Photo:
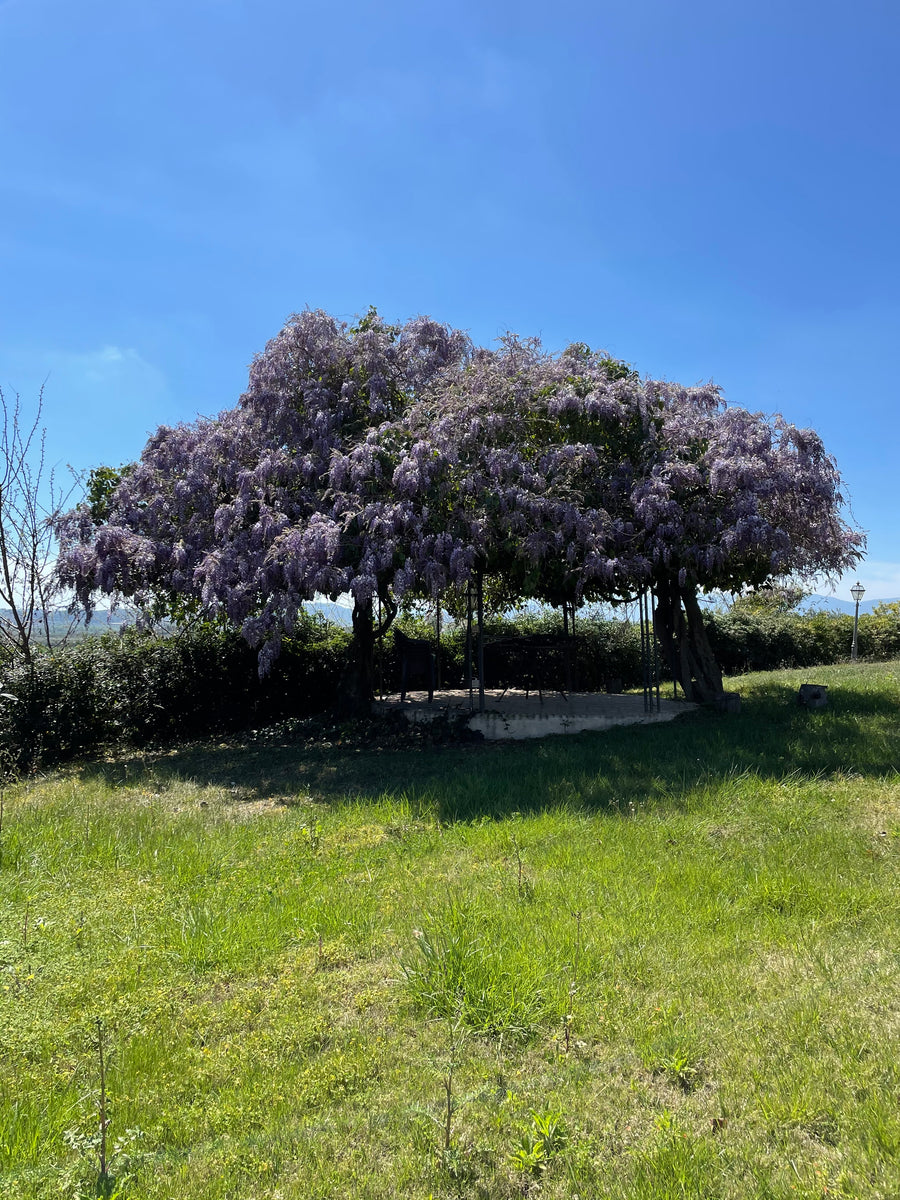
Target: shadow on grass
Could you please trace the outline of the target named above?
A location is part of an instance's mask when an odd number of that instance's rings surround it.
[[[333,742],[308,745],[241,743],[181,747],[168,753],[140,754],[82,768],[114,785],[131,785],[150,778],[156,787],[187,779],[206,785],[237,789],[249,799],[276,797],[287,803],[310,800],[331,804],[370,802],[383,796],[404,797],[415,814],[431,814],[447,821],[502,816],[562,806],[585,810],[630,811],[630,806],[658,801],[677,808],[699,787],[715,787],[726,780],[749,772],[765,779],[851,775],[882,777],[900,771],[900,695],[895,674],[885,673],[882,686],[854,687],[829,679],[829,708],[810,712],[796,703],[796,682],[777,677],[756,681],[746,690],[741,715],[729,717],[702,710],[661,725],[620,727],[609,731],[518,742],[392,748],[354,742],[352,729],[336,730]]]

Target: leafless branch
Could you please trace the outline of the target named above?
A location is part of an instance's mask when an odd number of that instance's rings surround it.
[[[54,576],[56,545],[53,523],[70,501],[78,479],[62,487],[53,468],[46,467],[46,429],[41,426],[44,393],[40,393],[33,418],[24,414],[18,394],[9,402],[0,388],[0,655],[4,652],[31,662],[37,645],[50,646],[68,636],[72,626],[60,636],[51,625],[58,588]]]

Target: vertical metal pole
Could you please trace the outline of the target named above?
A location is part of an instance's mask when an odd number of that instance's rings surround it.
[[[436,641],[436,690],[441,691],[441,622],[442,618],[440,597],[438,597],[436,603],[436,615],[435,619]]]
[[[473,680],[472,613],[472,588],[471,579],[467,583],[467,615],[466,638],[466,673],[469,697],[470,710],[474,709]]]
[[[383,635],[379,633],[378,646],[378,665],[379,687],[379,699],[384,700],[383,677]],[[381,598],[379,593],[378,598],[378,626],[380,632],[382,625],[382,613]]]
[[[857,639],[858,631],[859,603],[858,598],[855,603],[855,608],[853,634],[851,652],[851,661],[857,661],[858,655],[858,643]]]
[[[649,589],[645,593],[645,616],[647,647],[647,675],[648,697],[648,708],[651,714],[654,710],[655,700],[655,675],[654,671],[655,661],[655,642],[651,619],[652,604]]]
[[[642,678],[644,709],[645,713],[649,713],[651,709],[650,655],[650,650],[646,617],[646,591],[642,588],[639,594],[639,607],[641,640]]]
[[[646,683],[645,660],[645,636],[643,616],[643,592],[638,592],[639,620],[639,627],[640,631],[642,691],[645,712],[646,710]]]
[[[573,600],[570,604],[570,617],[569,634],[572,642],[565,647],[565,680],[567,689],[570,694],[578,685],[577,660],[573,666],[573,657],[575,653],[575,615],[576,607]]]
[[[656,701],[656,711],[660,712],[660,652],[659,643],[655,633],[654,603],[655,599],[652,587],[649,591],[649,630],[653,645],[653,659]]]
[[[477,608],[478,630],[478,666],[479,688],[479,712],[483,713],[485,709],[484,682],[484,643],[483,620],[483,574],[479,571],[477,575]]]

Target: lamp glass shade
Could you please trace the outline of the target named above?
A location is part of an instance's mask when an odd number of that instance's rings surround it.
[[[857,582],[851,589],[851,595],[857,604],[860,602],[865,592],[864,586]]]

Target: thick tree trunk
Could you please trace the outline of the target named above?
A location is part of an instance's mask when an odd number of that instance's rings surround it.
[[[374,697],[375,671],[374,649],[375,645],[375,630],[373,620],[373,605],[371,600],[355,602],[352,614],[353,639],[351,644],[350,659],[339,682],[335,714],[346,719],[368,715],[371,711],[371,705]]]
[[[375,628],[373,601],[355,601],[352,613],[353,640],[351,646],[350,660],[339,682],[335,714],[346,719],[370,715],[375,692],[375,650],[376,640],[384,635],[395,617],[397,608],[390,596],[381,596],[384,608],[381,625]]]
[[[717,703],[724,695],[722,676],[706,631],[695,588],[690,585],[680,588],[674,580],[665,580],[658,583],[656,589],[657,602],[654,617],[654,625],[665,658],[675,678],[681,685],[687,699],[703,703]]]

